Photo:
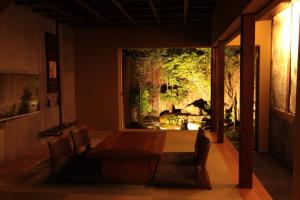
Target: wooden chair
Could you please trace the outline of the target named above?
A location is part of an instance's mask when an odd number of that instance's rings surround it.
[[[73,155],[73,153],[71,143],[68,137],[66,136],[61,136],[57,138],[48,142],[49,151],[50,155],[51,166],[51,170],[50,172],[51,176],[55,176],[67,167],[72,159]]]
[[[196,163],[198,157],[197,155],[199,151],[199,147],[200,141],[203,136],[205,137],[205,134],[203,129],[199,128],[196,138],[194,146],[194,152],[169,152],[163,153],[162,158],[160,162],[162,163],[177,164],[191,164]]]
[[[195,144],[195,152],[180,152],[164,153],[156,174],[153,181],[155,185],[162,186],[185,186],[196,187],[206,189],[211,189],[211,184],[206,166],[209,151],[210,147],[210,143],[209,139],[205,136],[204,131],[201,129],[198,133]]]
[[[201,187],[208,189],[211,189],[211,184],[208,173],[206,165],[207,164],[207,160],[210,147],[210,142],[208,138],[204,135],[201,135],[198,141],[198,146],[196,154],[196,164],[198,171],[198,176]]]
[[[73,142],[73,153],[76,155],[80,154],[84,154],[88,152],[91,148],[91,141],[89,137],[89,133],[88,132],[87,127],[83,126],[82,126],[71,129],[71,134]]]
[[[62,135],[48,143],[50,156],[51,165],[50,176],[50,180],[55,181],[80,182],[84,182],[97,181],[101,180],[101,175],[100,168],[96,165],[91,165],[87,162],[73,153],[72,145],[70,139],[66,136]]]

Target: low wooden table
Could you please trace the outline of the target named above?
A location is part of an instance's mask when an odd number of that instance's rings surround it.
[[[103,179],[107,182],[138,183],[148,183],[152,178],[154,174],[161,157],[164,145],[166,133],[164,132],[151,132],[147,131],[143,132],[123,131],[125,132],[115,132],[106,138],[88,153],[88,158],[99,158],[101,161]]]

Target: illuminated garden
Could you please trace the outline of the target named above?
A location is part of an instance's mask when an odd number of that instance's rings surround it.
[[[145,128],[175,130],[196,130],[200,127],[206,129],[210,129],[210,116],[211,108],[210,101],[211,91],[210,87],[211,71],[211,48],[187,48],[185,49],[123,49],[123,81],[125,109],[125,123],[127,128]],[[238,119],[237,108],[238,110],[239,88],[239,62],[240,52],[239,47],[231,47],[226,49],[225,90],[225,124],[232,127]]]

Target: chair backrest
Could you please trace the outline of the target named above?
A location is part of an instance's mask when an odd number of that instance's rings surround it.
[[[198,148],[196,154],[196,160],[197,164],[198,164],[205,168],[207,160],[210,147],[210,142],[208,138],[204,135],[200,135],[199,137],[198,144]]]
[[[66,166],[73,154],[71,143],[68,137],[63,135],[55,139],[48,142],[49,151],[50,155],[51,165],[51,174],[55,174],[56,173]]]
[[[196,138],[195,145],[195,154],[197,154],[199,145],[199,140],[201,137],[201,136],[205,135],[204,130],[201,128],[199,128],[198,131]]]
[[[71,132],[73,143],[73,150],[74,154],[78,154],[80,153],[89,151],[91,147],[91,143],[88,132],[87,128],[85,126],[81,126],[71,130]]]

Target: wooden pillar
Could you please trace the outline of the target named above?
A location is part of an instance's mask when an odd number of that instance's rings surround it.
[[[255,57],[254,53],[255,51],[255,15],[251,14],[245,14],[241,16],[241,59],[240,82],[240,137],[239,160],[239,186],[243,188],[252,188],[252,157],[253,129],[253,115],[254,81],[254,69],[255,65],[254,61]]]
[[[300,189],[299,191],[300,185],[300,155],[298,155],[300,152],[300,67],[299,69],[300,63],[300,52],[298,49],[298,60],[297,79],[296,99],[296,112],[294,130],[294,145],[293,143],[294,148],[293,173],[292,195],[292,200],[296,200],[300,199]],[[299,41],[299,48],[300,46],[300,39]]]
[[[216,97],[217,101],[217,143],[223,143],[224,141],[224,63],[225,59],[224,55],[225,49],[225,43],[224,41],[220,41],[218,45],[217,61],[216,78],[216,89],[217,93]]]
[[[217,97],[216,77],[217,63],[218,53],[218,49],[217,47],[213,47],[211,53],[211,131],[216,132],[217,130],[217,100],[216,95]]]

